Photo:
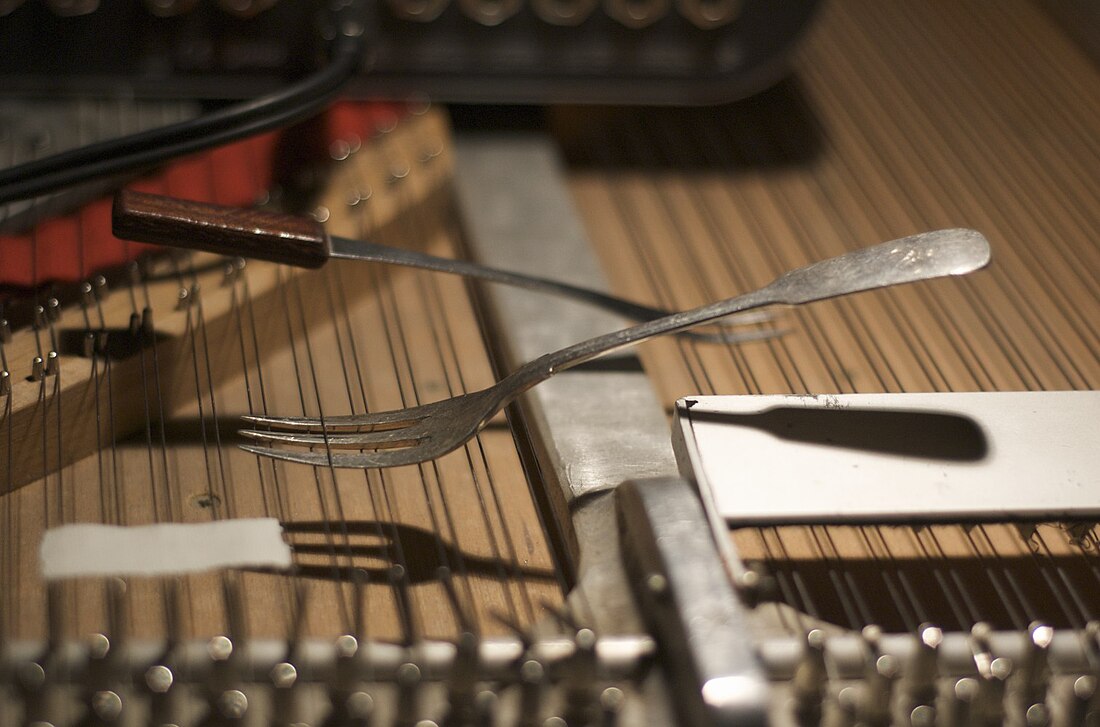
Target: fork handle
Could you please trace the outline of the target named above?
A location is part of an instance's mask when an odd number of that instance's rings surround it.
[[[167,197],[124,189],[116,195],[112,212],[113,232],[118,238],[200,250],[231,256],[240,256],[308,268],[320,268],[330,258],[330,244],[322,226],[312,219],[255,209],[241,209]]]

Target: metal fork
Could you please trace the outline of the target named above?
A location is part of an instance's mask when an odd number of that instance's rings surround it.
[[[288,461],[323,466],[358,468],[377,468],[407,465],[434,459],[457,448],[473,437],[494,415],[523,392],[558,373],[596,357],[655,336],[675,332],[737,312],[775,304],[798,305],[862,291],[938,277],[965,274],[987,265],[991,255],[987,239],[974,230],[950,229],[915,235],[848,253],[787,272],[762,289],[596,337],[541,356],[514,371],[489,388],[424,405],[380,413],[331,417],[324,419],[304,417],[244,416],[245,421],[269,428],[242,430],[243,435],[263,442],[326,448],[320,452],[287,450],[267,446],[241,445],[247,451]],[[335,453],[335,449],[364,449],[357,454]]]

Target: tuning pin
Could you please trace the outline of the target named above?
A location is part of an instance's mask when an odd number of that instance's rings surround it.
[[[272,719],[268,722],[275,727],[289,727],[299,723],[299,691],[296,687],[298,682],[298,672],[295,666],[289,662],[283,662],[274,666],[269,674],[273,689],[273,696],[272,700],[273,712]]]
[[[208,641],[206,651],[211,663],[207,686],[207,695],[212,707],[212,714],[224,712],[218,705],[223,701],[231,707],[235,702],[232,695],[226,696],[227,693],[233,691],[239,682],[239,676],[237,672],[237,664],[239,660],[233,641],[224,635],[214,637]],[[230,712],[238,711],[233,707]]]
[[[1017,671],[1015,697],[1029,727],[1034,724],[1045,724],[1049,721],[1045,700],[1050,678],[1050,671],[1048,661],[1049,649],[1053,640],[1054,630],[1049,626],[1037,622],[1030,625],[1025,653]]]
[[[586,724],[590,721],[596,701],[595,687],[597,682],[598,668],[596,649],[597,639],[594,631],[588,628],[579,628],[573,636],[575,652],[565,665],[564,687],[565,709],[564,719],[567,724]]]
[[[532,6],[535,12],[544,22],[555,25],[568,26],[574,26],[583,23],[591,14],[598,4],[600,0],[532,0]]]
[[[86,667],[86,686],[88,690],[88,698],[89,714],[84,723],[87,727],[114,723],[122,716],[122,702],[117,692],[111,690],[121,675],[113,668],[119,661],[115,656],[111,641],[105,634],[97,633],[89,639]]]
[[[6,396],[11,393],[12,387],[10,373],[6,370],[0,370],[0,396]]]
[[[520,685],[520,702],[518,727],[538,727],[541,723],[541,718],[544,690],[546,678],[546,671],[542,663],[535,659],[528,659],[523,662],[519,669]]]
[[[361,659],[358,639],[351,635],[342,635],[335,641],[335,668],[333,678],[329,684],[329,698],[332,708],[324,723],[324,727],[349,727],[369,724],[374,712],[373,698],[367,693],[360,690]]]
[[[671,0],[604,0],[605,13],[626,27],[636,29],[645,27],[657,21],[667,14]]]
[[[24,724],[28,725],[45,724],[54,724],[53,720],[60,714],[59,709],[61,697],[57,688],[51,684],[47,670],[42,663],[32,661],[16,665],[14,672],[14,681],[18,691],[18,700],[23,704]]]
[[[75,17],[85,15],[92,13],[97,9],[99,4],[98,0],[46,0],[46,3],[52,13],[61,17]]]
[[[375,708],[373,696],[364,691],[356,691],[348,695],[342,702],[343,721],[336,723],[325,723],[334,725],[338,724],[342,727],[372,727]]]
[[[198,0],[144,0],[145,6],[150,13],[157,17],[174,17],[188,13],[196,6]]]
[[[975,723],[982,725],[1002,725],[1005,720],[1005,699],[1006,683],[1013,672],[1013,666],[1012,661],[1004,657],[993,658],[989,665],[988,674],[983,675],[978,681],[978,689],[973,712]]]
[[[601,718],[599,724],[603,727],[617,727],[620,723],[620,716],[626,701],[625,693],[619,687],[607,687],[601,693],[599,701],[601,710]]]
[[[12,331],[9,323],[6,319],[0,318],[0,344],[9,343],[12,341]]]
[[[275,5],[276,0],[218,0],[218,5],[224,12],[239,18],[251,18],[269,9]]]
[[[862,634],[869,656],[863,685],[861,690],[857,715],[860,723],[867,725],[888,725],[892,723],[890,711],[894,685],[899,675],[900,665],[896,657],[882,653],[880,648],[881,628],[872,625],[865,628]]]
[[[123,711],[123,700],[117,691],[106,689],[93,693],[89,700],[89,711],[86,718],[81,722],[81,727],[104,727],[121,723]]]
[[[1097,677],[1090,675],[1076,677],[1071,686],[1066,712],[1066,716],[1063,723],[1066,727],[1085,725],[1094,725],[1100,723],[1100,705],[1098,698],[1099,693]]]
[[[828,678],[825,660],[825,650],[826,634],[820,629],[813,629],[806,634],[802,656],[797,665],[792,680],[792,690],[794,698],[794,710],[795,720],[798,725],[818,725],[821,721],[824,701]]]
[[[480,641],[474,633],[468,631],[461,634],[456,645],[456,651],[449,677],[447,714],[443,721],[443,727],[461,727],[475,723],[477,708],[477,696],[475,690],[480,670],[480,656],[479,649]]]
[[[396,716],[398,724],[413,724],[419,712],[420,690],[422,674],[420,669],[415,663],[407,662],[398,667],[396,674],[396,679],[398,691],[397,710]]]
[[[911,716],[922,706],[920,719],[925,720],[929,717],[927,713],[929,709],[933,710],[933,718],[935,705],[937,678],[939,674],[938,661],[939,647],[943,639],[942,629],[925,623],[919,627],[915,636],[916,648],[906,669],[905,684],[906,703]]]
[[[729,24],[738,17],[743,5],[743,0],[677,0],[677,5],[681,15],[699,28],[707,30],[717,28]]]
[[[969,727],[972,723],[972,715],[974,711],[974,705],[977,699],[979,687],[977,679],[970,677],[964,677],[955,682],[950,695],[951,705],[948,722],[951,727]]]
[[[243,723],[246,717],[249,704],[247,696],[241,691],[236,689],[226,690],[215,696],[211,703],[206,719],[201,723],[203,727],[226,727]]]
[[[167,665],[160,664],[148,667],[143,676],[144,687],[149,696],[150,710],[150,724],[167,725],[178,724],[180,719],[181,705],[181,694],[179,688],[174,688],[175,678],[173,671]]]
[[[519,9],[521,5],[521,0],[458,0],[465,14],[480,24],[487,26],[496,26],[513,16]]]
[[[1014,665],[1011,660],[1005,657],[995,657],[992,652],[991,644],[992,628],[988,623],[980,622],[971,627],[971,647],[978,676],[973,697],[970,701],[971,722],[975,724],[1002,724],[1004,717],[1004,699],[1006,682],[1014,671]]]
[[[389,0],[390,8],[394,14],[403,19],[421,22],[431,22],[440,16],[450,0]]]

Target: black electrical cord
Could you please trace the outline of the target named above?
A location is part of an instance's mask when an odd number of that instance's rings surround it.
[[[328,64],[318,72],[281,90],[247,101],[231,105],[186,121],[89,145],[16,166],[0,172],[0,204],[41,195],[93,179],[147,168],[174,158],[295,123],[317,112],[333,99],[339,91],[361,68],[366,46],[358,3],[348,3],[336,13],[337,36],[333,41]]]

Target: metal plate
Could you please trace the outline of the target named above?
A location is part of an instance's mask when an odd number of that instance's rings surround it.
[[[682,471],[712,492],[718,514],[732,525],[878,522],[1068,520],[1097,517],[1100,512],[1100,391],[1071,392],[891,394],[804,396],[721,396],[684,399],[677,403],[677,452]]]

